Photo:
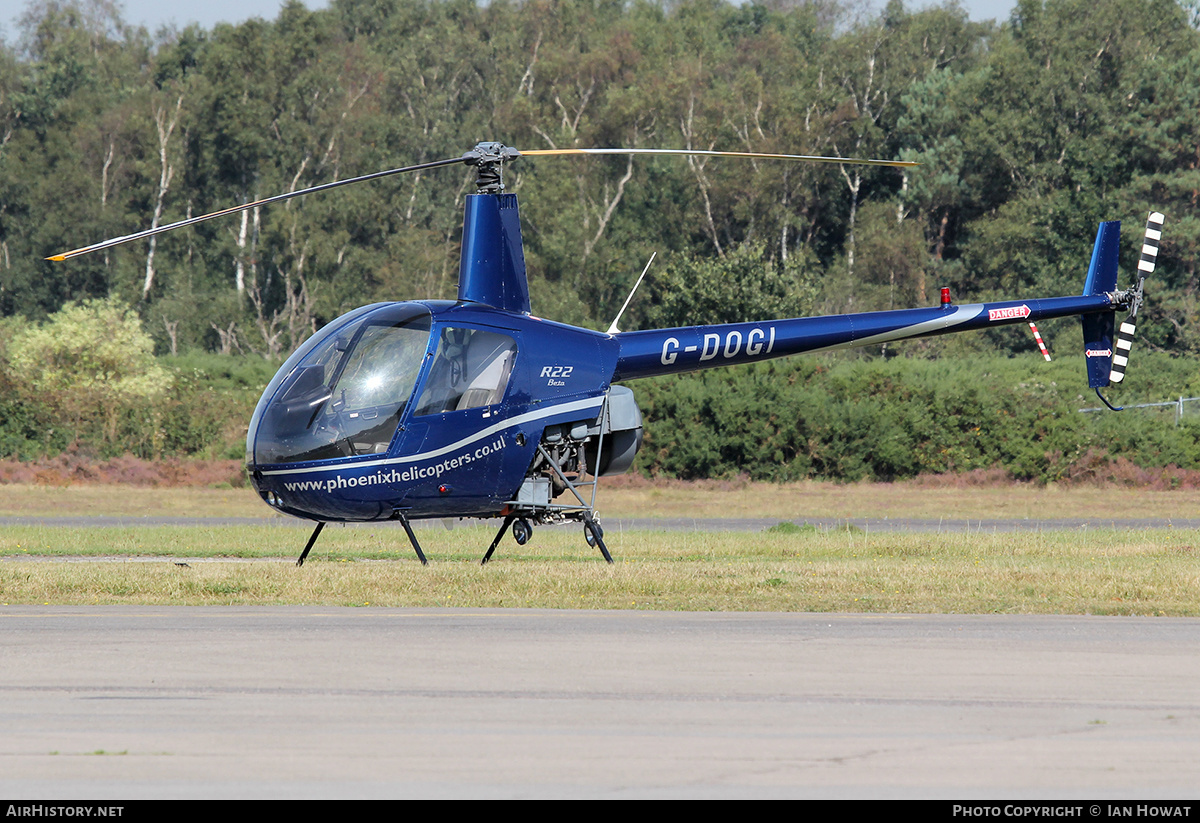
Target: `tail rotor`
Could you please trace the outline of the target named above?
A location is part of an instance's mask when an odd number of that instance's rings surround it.
[[[1164,219],[1163,213],[1153,212],[1149,216],[1146,226],[1144,241],[1138,267],[1137,281],[1132,290],[1129,315],[1120,325],[1113,353],[1112,366],[1109,378],[1111,383],[1119,383],[1124,379],[1136,330],[1136,318],[1143,301],[1143,293],[1145,278],[1154,272],[1160,243]]]

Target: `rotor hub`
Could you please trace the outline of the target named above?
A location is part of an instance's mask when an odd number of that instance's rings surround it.
[[[503,164],[519,158],[521,154],[517,149],[495,142],[482,142],[462,156],[462,161],[468,165],[477,167],[476,187],[479,194],[495,194],[504,191],[502,175]]]

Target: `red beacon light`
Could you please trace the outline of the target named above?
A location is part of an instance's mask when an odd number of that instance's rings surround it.
[[[949,287],[942,287],[940,290],[942,307],[949,307],[952,303]]]

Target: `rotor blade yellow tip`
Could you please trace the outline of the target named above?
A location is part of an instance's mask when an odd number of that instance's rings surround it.
[[[45,260],[50,261],[60,262],[66,260],[66,253],[45,258]]]

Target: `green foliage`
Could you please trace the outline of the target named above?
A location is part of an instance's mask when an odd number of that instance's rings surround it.
[[[8,342],[7,355],[10,377],[26,400],[42,403],[71,423],[77,440],[85,426],[100,425],[104,441],[114,440],[121,411],[151,406],[171,388],[171,375],[154,361],[152,340],[143,332],[138,315],[115,298],[68,303],[43,324],[20,331]]]
[[[244,449],[245,429],[253,407],[277,366],[257,357],[231,357],[199,352],[173,358],[155,359],[152,340],[143,331],[135,312],[114,300],[70,303],[40,326],[8,318],[0,327],[0,455],[29,459],[74,449],[102,458],[130,453],[140,457],[193,456],[209,458],[241,458]]]
[[[254,405],[270,378],[269,374],[244,381],[255,369],[230,369],[227,365],[208,372],[202,368],[178,366],[172,370],[175,376],[174,390],[160,403],[157,419],[162,454],[217,459],[239,459],[244,457],[246,430]],[[261,363],[261,359],[208,355],[208,359],[219,359],[234,364]]]
[[[772,260],[765,245],[746,243],[721,258],[669,256],[660,268],[652,267],[645,287],[647,293],[638,304],[642,328],[656,328],[751,321],[775,317],[801,317],[811,311],[817,290],[817,268],[814,262],[792,257],[785,261]]]
[[[27,323],[129,294],[157,352],[220,352],[232,363],[274,363],[325,322],[357,305],[380,300],[454,296],[463,195],[472,187],[468,170],[416,173],[261,209],[64,263],[46,262],[47,254],[223,207],[358,174],[459,155],[476,140],[497,139],[522,148],[605,146],[682,147],[915,159],[914,170],[695,158],[525,158],[504,171],[509,190],[521,193],[533,311],[551,319],[600,327],[614,315],[652,251],[660,256],[622,326],[640,328],[927,304],[944,284],[962,301],[1077,292],[1098,220],[1119,218],[1137,232],[1151,207],[1168,214],[1165,240],[1139,328],[1141,348],[1200,355],[1200,221],[1194,215],[1200,183],[1200,41],[1194,0],[1021,0],[1007,24],[975,24],[956,1],[917,9],[898,0],[865,17],[849,2],[762,3],[589,0],[337,0],[317,12],[288,1],[275,19],[171,32],[157,40],[122,21],[116,3],[36,0],[21,21],[20,47],[0,42],[0,314],[5,352],[0,450],[26,456],[84,442],[98,451],[233,453],[260,373],[185,358],[157,377],[141,343],[123,348],[147,369],[140,378],[88,360],[102,351],[63,352]],[[895,374],[872,353],[649,385],[653,402],[714,434],[676,445],[658,425],[650,469],[689,476],[744,470],[767,476],[888,477],[1002,464],[1019,476],[1045,478],[1077,466],[1091,447],[1141,460],[1188,459],[1186,432],[1079,430],[1074,413],[1024,389],[990,386]],[[1014,328],[894,346],[908,357],[1028,352],[1029,336]],[[1137,244],[1126,241],[1121,269],[1134,269]],[[977,434],[1000,428],[1005,453]]]
[[[1096,405],[1093,396],[1087,395],[1082,363],[1073,358],[1045,365],[1030,355],[1018,360],[999,357],[934,361],[899,358],[873,361],[806,358],[648,381],[634,386],[646,420],[646,439],[637,464],[642,472],[687,478],[747,475],[754,479],[782,481],[814,478],[853,481],[864,479],[891,480],[919,475],[1001,467],[1017,479],[1046,482],[1078,476],[1120,456],[1141,467],[1195,465],[1200,459],[1200,426],[1187,420],[1179,427],[1152,410],[1086,415],[1078,409]],[[1121,403],[1156,402],[1193,392],[1198,380],[1186,361],[1144,354],[1134,366],[1146,378],[1136,397],[1120,397]]]
[[[132,294],[160,352],[198,348],[279,358],[325,321],[365,301],[454,295],[462,195],[469,190],[470,173],[419,173],[266,208],[62,264],[46,263],[46,254],[138,228],[356,174],[457,155],[477,139],[498,138],[523,148],[630,145],[913,158],[923,164],[915,170],[693,158],[525,159],[505,171],[509,189],[522,193],[527,259],[536,312],[563,321],[599,325],[613,316],[652,251],[669,286],[644,309],[643,322],[693,322],[710,308],[686,305],[693,276],[697,302],[743,301],[746,316],[808,309],[819,281],[826,310],[924,303],[935,285],[950,284],[963,298],[1075,289],[1097,219],[1117,217],[1138,222],[1151,205],[1168,211],[1167,239],[1149,306],[1148,342],[1200,353],[1196,300],[1200,223],[1189,217],[1194,205],[1200,45],[1191,5],[1164,0],[1030,0],[1002,27],[973,23],[956,2],[914,10],[901,1],[863,18],[850,3],[736,4],[720,0],[622,3],[599,0],[509,2],[340,0],[317,12],[286,2],[275,20],[180,30],[157,41],[123,21],[113,4],[39,0],[22,19],[22,50],[0,46],[0,314],[41,318],[73,300]],[[1007,351],[1019,337],[986,337],[992,347]],[[708,292],[708,283],[732,271],[734,282]],[[742,265],[755,257],[764,268],[753,276]]]

